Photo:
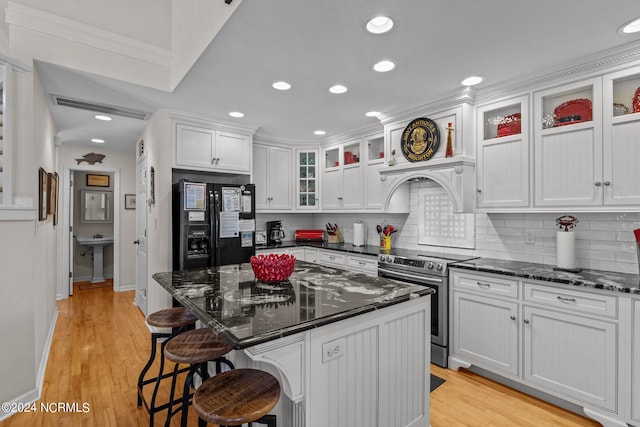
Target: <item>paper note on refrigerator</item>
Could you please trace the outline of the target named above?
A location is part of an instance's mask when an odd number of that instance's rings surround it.
[[[223,203],[222,210],[228,212],[239,212],[241,209],[240,202],[241,204],[240,193],[240,188],[222,187],[222,195]]]
[[[239,236],[239,212],[220,212],[220,238],[235,238]]]

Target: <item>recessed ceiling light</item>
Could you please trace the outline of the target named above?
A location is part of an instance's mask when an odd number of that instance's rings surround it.
[[[113,119],[109,116],[105,115],[94,115],[94,119],[95,118],[99,120],[106,121],[110,121]]]
[[[284,81],[280,81],[273,83],[272,87],[275,89],[280,90],[289,90],[291,87],[292,86],[288,83]]]
[[[640,31],[640,18],[637,18],[632,21],[627,23],[621,27],[619,31],[626,34],[635,33],[639,31]]]
[[[387,72],[392,70],[395,68],[395,64],[391,61],[387,60],[383,60],[379,62],[375,64],[374,63],[373,69],[378,72]]]
[[[471,76],[464,79],[460,82],[461,85],[466,86],[472,86],[478,84],[484,80],[484,78],[480,76]]]
[[[370,111],[364,114],[368,117],[378,117],[381,113],[377,111]]]
[[[366,29],[371,33],[376,34],[380,34],[388,32],[393,26],[393,20],[385,16],[378,16],[369,20],[366,25]]]
[[[322,130],[317,130],[313,132],[316,135],[325,135],[326,133],[326,131]]]
[[[240,118],[244,117],[244,114],[240,112],[234,111],[229,113],[230,116],[236,118]]]
[[[91,139],[92,142],[97,143],[104,143],[105,141],[106,140],[95,138]]]
[[[331,87],[330,86],[329,90],[331,93],[336,94],[341,94],[347,92],[348,88],[342,85],[335,85]]]

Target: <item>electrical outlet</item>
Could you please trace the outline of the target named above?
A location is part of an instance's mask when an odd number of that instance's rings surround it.
[[[525,233],[525,244],[534,244],[535,242],[535,234],[534,230],[526,230]]]
[[[344,350],[345,344],[344,339],[340,339],[333,341],[329,342],[322,345],[322,362],[325,363],[342,356],[344,354]]]

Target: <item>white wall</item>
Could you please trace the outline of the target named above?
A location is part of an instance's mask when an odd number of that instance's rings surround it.
[[[0,324],[5,325],[0,356],[0,401],[4,402],[19,399],[32,400],[38,397],[40,383],[48,350],[47,343],[57,311],[55,301],[57,269],[56,260],[56,232],[51,215],[44,221],[14,221],[0,222]],[[52,138],[56,131],[46,105],[46,99],[35,74],[26,72],[15,74],[16,87],[13,143],[14,151],[14,194],[21,197],[32,198],[37,205],[38,196],[38,168],[42,167],[49,172],[54,172],[57,155]],[[0,418],[6,415],[0,411]]]
[[[171,306],[171,296],[151,277],[154,273],[172,271],[172,221],[172,201],[171,140],[172,136],[170,120],[166,111],[158,111],[151,118],[149,124],[140,137],[144,141],[147,154],[148,174],[153,166],[155,170],[155,204],[147,207],[148,216],[147,243],[147,258],[148,262],[147,279],[147,312],[151,313]],[[137,202],[137,206],[146,206],[142,203]],[[146,194],[150,197],[149,187]]]

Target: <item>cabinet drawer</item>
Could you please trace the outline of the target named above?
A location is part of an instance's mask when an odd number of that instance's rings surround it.
[[[318,263],[322,264],[334,266],[343,267],[346,265],[346,255],[344,254],[333,251],[319,251],[318,256]]]
[[[470,291],[490,295],[497,295],[505,297],[514,298],[518,298],[518,281],[516,280],[479,274],[462,273],[457,271],[452,271],[452,286],[456,289]]]
[[[613,296],[595,294],[586,292],[540,285],[525,282],[524,287],[524,300],[548,306],[570,310],[573,312],[578,312],[616,318],[618,313],[618,302],[617,297]]]
[[[368,273],[368,274],[377,275],[377,264],[378,262],[377,257],[372,257],[352,255],[348,255],[346,265],[351,268]]]

